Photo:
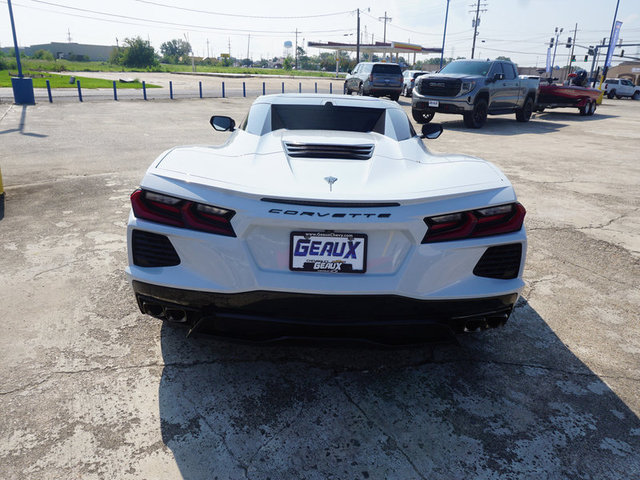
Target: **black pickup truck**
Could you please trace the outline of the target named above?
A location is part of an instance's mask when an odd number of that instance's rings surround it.
[[[420,76],[416,81],[412,101],[412,114],[417,123],[428,123],[436,113],[463,114],[465,126],[472,128],[481,128],[485,123],[488,114],[500,114],[515,113],[517,121],[527,123],[536,105],[539,82],[539,77],[518,76],[516,65],[509,61],[471,60],[457,60],[446,65],[439,73]]]

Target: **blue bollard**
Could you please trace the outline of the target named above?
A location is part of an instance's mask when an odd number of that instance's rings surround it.
[[[332,83],[330,83],[330,86],[329,93],[332,94]]]
[[[282,92],[284,95],[285,91],[285,85],[283,81],[282,83]]]
[[[116,81],[113,81],[113,88],[114,100],[116,101],[118,100],[117,96],[117,92]]]
[[[199,96],[202,100],[203,97],[202,90],[202,83],[203,82],[199,81]]]
[[[246,97],[246,85],[244,81],[243,84],[243,97]]]
[[[81,102],[83,102],[82,95],[80,79],[75,82],[77,83],[77,87],[79,100]]]
[[[50,84],[50,82],[47,78],[46,82],[48,95],[49,101],[51,104],[52,102],[52,96]]]
[[[170,92],[170,99],[173,99],[173,92],[172,81],[169,82]]]
[[[299,84],[299,93],[302,93],[302,86],[300,81]]]
[[[266,82],[263,82],[262,87],[262,94],[264,95],[266,94],[265,83]]]
[[[222,98],[225,98],[225,84],[226,83],[222,82]]]
[[[146,85],[145,81],[142,81],[143,95],[143,97],[145,101],[147,100]]]
[[[317,82],[315,82],[315,91],[316,95],[318,93],[318,89]]]

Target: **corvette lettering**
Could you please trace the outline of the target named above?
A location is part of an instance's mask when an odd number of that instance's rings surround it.
[[[271,209],[267,212],[274,214],[297,216],[301,216],[337,218],[355,218],[359,217],[370,218],[388,218],[392,215],[389,213],[334,213],[326,212],[304,211],[293,210]]]

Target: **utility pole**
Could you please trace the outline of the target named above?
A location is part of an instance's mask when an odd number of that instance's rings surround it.
[[[208,38],[206,42],[207,46],[207,58],[210,58],[209,41],[209,40]]]
[[[360,63],[360,11],[358,7],[357,12],[357,42],[356,59],[356,63]]]
[[[486,13],[486,9],[481,10],[481,6],[486,7],[488,3],[482,3],[481,0],[477,0],[477,5],[471,5],[471,7],[476,7],[475,14],[475,20],[472,22],[474,27],[474,33],[472,49],[471,55],[471,59],[473,59],[475,50],[476,40],[478,33],[477,31],[479,23],[479,15],[481,11]],[[473,11],[468,12],[473,14]]]
[[[577,30],[577,26],[578,24],[576,23],[574,31],[574,34],[573,39],[570,39],[567,45],[567,48],[571,43],[571,52],[569,58],[567,72],[567,81],[571,72],[573,64],[572,62],[574,51],[576,40]]]
[[[245,58],[249,59],[250,47],[250,34],[248,34],[248,38],[247,53],[247,57]]]
[[[561,28],[555,27],[555,41],[553,57],[551,64],[550,78],[554,77],[553,76],[553,71],[557,49],[559,37],[562,32],[563,32],[563,28]]]
[[[392,18],[387,16],[387,12],[385,10],[384,15],[384,17],[378,17],[379,20],[384,20],[384,27],[383,42],[386,43],[386,25],[388,20],[389,22],[393,19]]]
[[[295,70],[298,70],[298,31],[296,27],[295,34]]]
[[[442,69],[443,63],[443,58],[445,46],[446,32],[448,16],[449,4],[449,0],[447,0],[446,14],[445,17],[444,29],[442,47],[440,62],[440,70]],[[414,62],[415,64],[415,60],[414,58]],[[475,41],[475,36],[474,39]],[[415,58],[415,53],[414,56]]]

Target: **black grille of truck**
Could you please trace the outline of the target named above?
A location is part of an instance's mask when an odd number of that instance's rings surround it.
[[[487,249],[478,262],[473,271],[476,276],[500,279],[512,279],[517,277],[520,267],[522,252],[522,243],[491,247]]]
[[[426,79],[426,78],[419,81],[417,89],[419,94],[426,96],[436,96],[453,97],[457,95],[461,88],[461,80],[441,79]]]
[[[176,251],[170,241],[166,236],[138,230],[132,231],[132,251],[133,261],[135,265],[143,267],[157,267],[174,266],[180,264],[180,259]]]

